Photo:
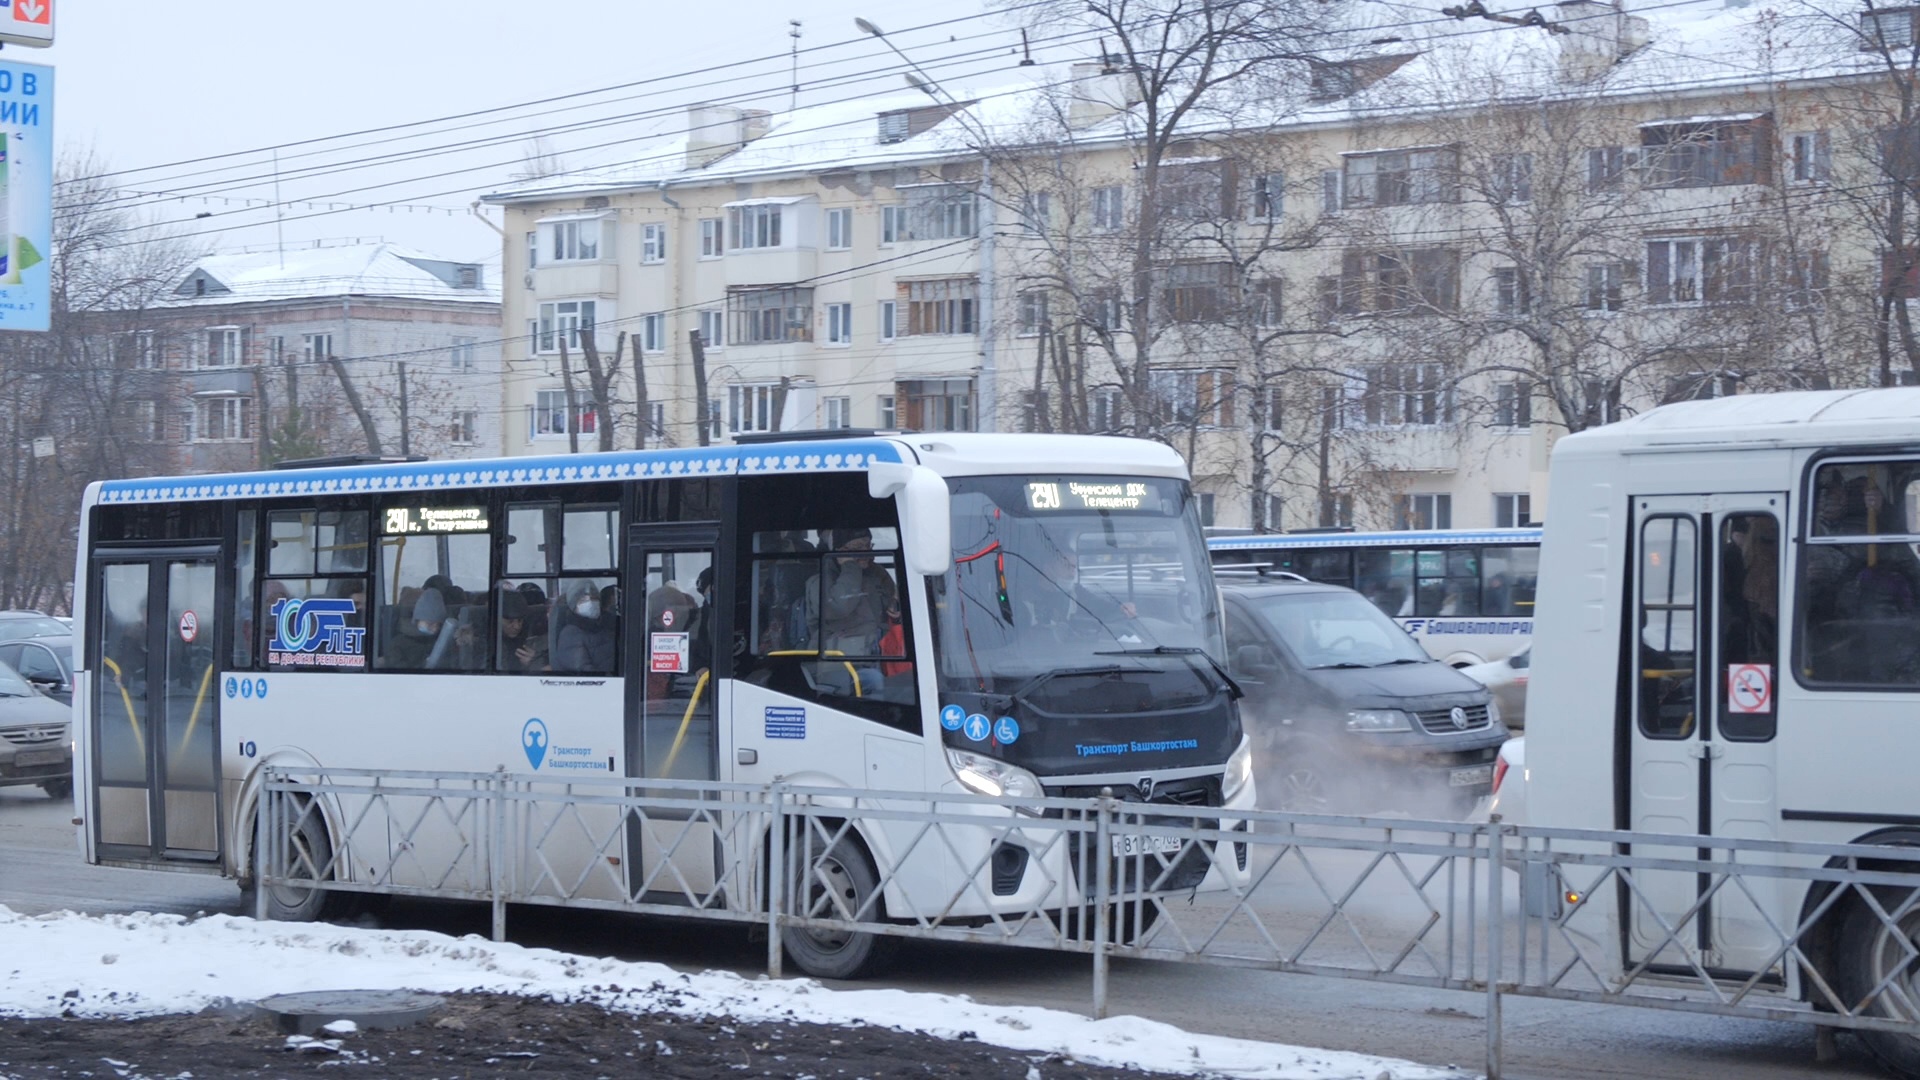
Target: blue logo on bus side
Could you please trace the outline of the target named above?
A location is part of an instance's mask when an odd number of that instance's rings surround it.
[[[538,770],[546,755],[549,742],[548,728],[540,718],[531,718],[524,724],[521,738],[524,750],[533,769]]]
[[[956,731],[961,728],[965,720],[965,710],[957,704],[947,704],[941,711],[941,726],[948,731]]]
[[[309,598],[288,597],[275,601],[270,613],[274,633],[268,644],[268,651],[286,655],[271,658],[272,662],[306,666],[318,666],[318,654],[354,657],[356,662],[345,666],[358,666],[364,663],[363,647],[365,628],[347,625],[347,618],[356,614],[358,608],[352,599],[319,597]]]

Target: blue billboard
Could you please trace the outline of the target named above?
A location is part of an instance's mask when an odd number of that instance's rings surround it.
[[[50,258],[52,225],[53,125],[53,67],[0,61],[0,330],[48,331],[50,324]]]

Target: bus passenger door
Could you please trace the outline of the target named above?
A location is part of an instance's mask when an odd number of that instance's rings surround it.
[[[94,670],[89,721],[96,755],[91,767],[95,790],[88,821],[103,861],[216,864],[220,853],[218,790],[218,690],[215,673],[217,549],[194,549],[155,554],[106,554],[94,561],[88,654]]]
[[[1777,648],[1778,530],[1783,494],[1641,497],[1634,500],[1635,555],[1629,649],[1631,732],[1625,791],[1628,829],[1648,832],[1770,838],[1778,819],[1772,757],[1772,677]],[[1747,895],[1725,886],[1706,900],[1697,917],[1670,941],[1661,924],[1677,925],[1713,885],[1710,877],[1676,871],[1641,871],[1634,877],[1640,893],[1624,897],[1631,910],[1627,960],[1689,970],[1688,953],[1705,966],[1731,970],[1764,962],[1766,928]]]
[[[626,628],[626,745],[629,775],[640,779],[717,780],[720,742],[717,701],[720,682],[712,668],[723,605],[715,604],[717,527],[679,524],[631,527],[623,614]],[[647,822],[630,815],[626,834],[630,889],[636,894],[653,890],[659,902],[684,902],[687,888],[703,893],[713,887],[718,875],[715,829],[689,812],[652,811]]]

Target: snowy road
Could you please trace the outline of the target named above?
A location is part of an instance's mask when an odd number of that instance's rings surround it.
[[[1193,1032],[1476,1067],[1484,1060],[1483,999],[1477,995],[1193,965],[1115,961],[1110,995],[1112,1013],[1143,1016]],[[1815,1066],[1811,1028],[1511,998],[1505,1001],[1508,1075],[1525,1080],[1600,1080],[1649,1076],[1687,1080],[1736,1076],[1766,1080],[1819,1076],[1845,1080],[1878,1076],[1862,1052],[1843,1036],[1840,1063]],[[69,910],[99,913],[149,910],[187,914],[200,910],[239,913],[238,890],[217,878],[86,868],[74,850],[68,810],[29,790],[0,789],[0,904],[24,914]],[[764,948],[736,930],[712,931],[698,924],[541,909],[515,909],[508,925],[517,944],[637,961],[659,961],[683,970],[719,969],[753,978],[764,970]],[[1089,961],[1042,952],[908,943],[890,986],[965,996],[989,1006],[1027,1005],[1084,1013],[1090,1001]],[[485,934],[488,915],[475,906],[396,903],[384,925],[456,934]]]

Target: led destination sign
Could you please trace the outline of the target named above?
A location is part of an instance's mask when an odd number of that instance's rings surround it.
[[[1034,511],[1136,511],[1159,507],[1153,485],[1140,481],[1122,481],[1101,479],[1030,482],[1026,485],[1028,509]]]
[[[389,507],[384,512],[384,534],[391,535],[487,532],[489,525],[485,509],[481,507],[437,507]]]

